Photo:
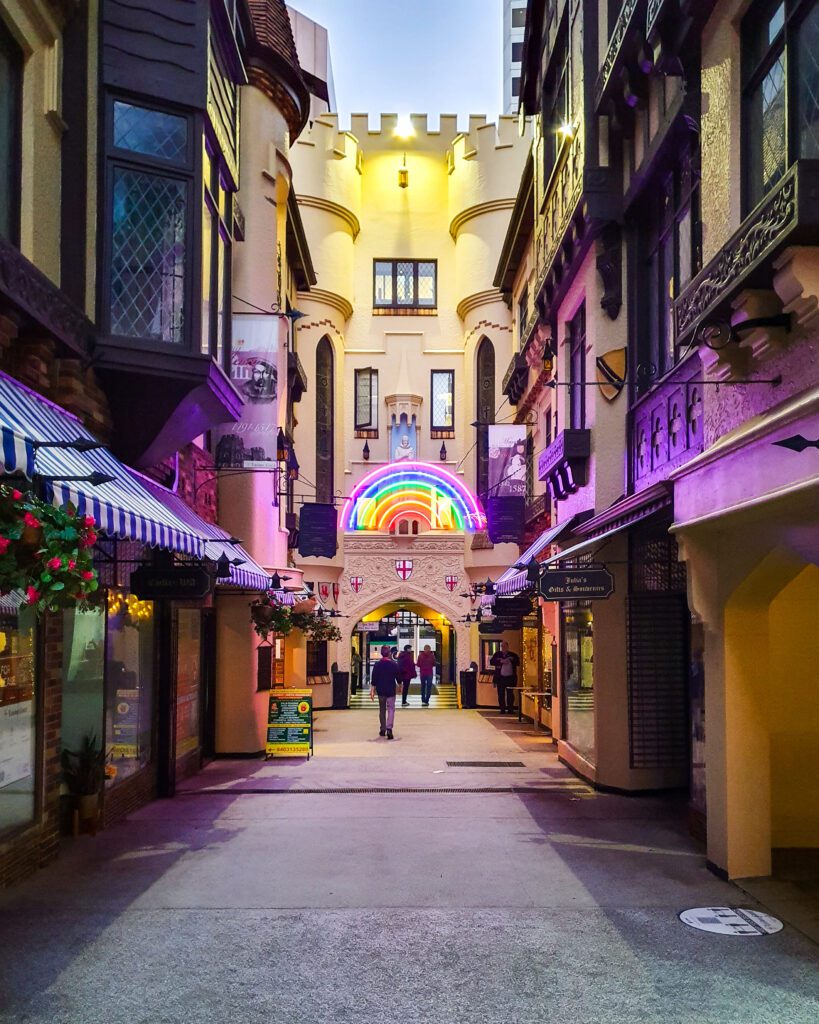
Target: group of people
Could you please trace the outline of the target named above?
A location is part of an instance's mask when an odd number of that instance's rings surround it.
[[[428,644],[420,653],[416,662],[411,645],[406,645],[402,651],[385,645],[381,647],[381,657],[372,669],[370,697],[374,701],[377,695],[379,701],[380,729],[379,735],[393,740],[393,734],[396,695],[400,686],[402,695],[402,706],[408,706],[410,685],[413,679],[420,676],[422,706],[429,708],[435,668],[435,656]]]

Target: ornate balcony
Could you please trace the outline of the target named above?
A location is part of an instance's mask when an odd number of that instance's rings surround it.
[[[629,450],[631,483],[633,492],[639,492],[660,481],[666,479],[670,472],[703,451],[703,386],[696,381],[702,380],[702,369],[699,357],[694,353],[684,363],[677,366],[655,387],[639,399],[629,413]]]
[[[644,47],[645,39],[643,32],[645,25],[646,0],[624,0],[609,41],[609,45],[595,87],[595,108],[598,113],[605,112],[600,109],[603,104],[625,102],[628,107],[634,107],[637,103],[636,86],[630,79],[631,64],[642,74],[650,69],[652,61]]]
[[[716,255],[682,291],[674,304],[674,319],[677,344],[686,344],[707,323],[730,322],[731,303],[740,291],[750,288],[772,288],[773,260],[787,247],[800,244],[815,245],[819,236],[819,160],[800,160],[794,163],[775,188],[760,202]]]
[[[533,498],[525,504],[525,523],[527,527],[534,523],[543,516],[549,514],[550,510],[550,498],[547,492]]]
[[[552,495],[556,501],[564,499],[578,490],[586,481],[586,469],[591,450],[590,439],[590,431],[586,429],[569,429],[560,432],[554,441],[541,455],[538,462],[538,478],[548,483]]]
[[[528,362],[524,353],[520,352],[514,355],[503,379],[502,388],[502,393],[508,397],[510,405],[516,405],[526,390],[526,385],[528,380],[529,368]]]

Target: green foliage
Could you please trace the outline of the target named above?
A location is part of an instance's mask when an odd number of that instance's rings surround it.
[[[64,747],[61,754],[62,777],[72,796],[93,796],[100,792],[104,781],[106,757],[102,747],[98,747],[96,735],[84,735],[79,751],[72,751]]]
[[[251,603],[251,619],[255,630],[262,639],[267,640],[270,634],[281,636],[286,636],[290,632],[292,627],[291,616],[289,608],[273,600],[270,594],[265,593],[258,599]]]
[[[328,617],[305,613],[292,613],[291,620],[293,627],[299,629],[312,641],[339,641],[343,638],[341,631]]]

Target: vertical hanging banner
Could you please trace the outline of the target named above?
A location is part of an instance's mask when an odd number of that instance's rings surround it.
[[[526,493],[527,458],[527,434],[525,425],[504,424],[488,426],[488,496],[493,497],[502,497],[506,496],[525,497]]]
[[[313,698],[311,689],[281,689],[270,692],[266,747],[266,758],[279,757],[302,756],[310,757],[313,747]]]
[[[215,451],[217,468],[275,468],[278,425],[278,373],[277,369],[279,318],[273,315],[253,314],[234,314],[232,321],[231,380],[245,401],[240,421],[215,432],[218,438]]]

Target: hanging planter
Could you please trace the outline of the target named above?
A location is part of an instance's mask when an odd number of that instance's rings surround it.
[[[78,515],[72,506],[57,508],[42,501],[31,493],[3,484],[0,488],[0,591],[8,593],[13,590],[21,591],[25,596],[26,602],[40,612],[76,607],[84,610],[94,605],[99,585],[97,574],[93,567],[92,549],[97,539],[94,517]]]
[[[292,625],[303,632],[308,639],[318,642],[339,641],[343,638],[339,628],[333,624],[329,618],[307,613],[298,613],[294,612],[291,616]]]
[[[289,608],[275,601],[269,593],[265,593],[258,599],[251,603],[251,621],[256,632],[263,640],[267,640],[270,634],[281,636],[286,636],[292,629],[291,616]]]

